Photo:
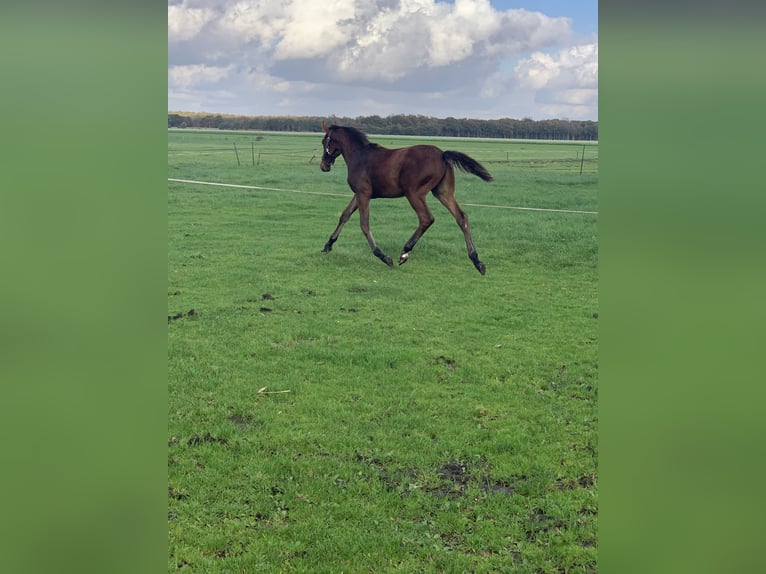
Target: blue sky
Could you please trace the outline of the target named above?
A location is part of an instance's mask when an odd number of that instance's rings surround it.
[[[562,16],[572,18],[574,31],[585,38],[598,32],[598,2],[594,0],[579,1],[575,0],[541,0],[537,1],[527,0],[490,0],[491,5],[500,10],[505,10],[513,8],[522,8],[532,11],[539,11],[549,16]]]
[[[440,117],[598,119],[598,27],[597,2],[506,0],[322,0],[168,0],[168,109],[174,111],[201,111],[250,115],[297,115],[340,116],[418,114]]]

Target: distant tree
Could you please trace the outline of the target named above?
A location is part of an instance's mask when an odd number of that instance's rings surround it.
[[[168,114],[168,127],[180,127],[184,122],[184,117],[178,114]]]
[[[356,127],[366,132],[378,134],[469,137],[568,140],[598,141],[598,121],[572,121],[565,119],[534,120],[528,117],[520,119],[505,118],[489,120],[450,117],[441,118],[419,115],[396,114],[383,117],[377,115],[352,118],[332,116],[327,117],[307,116],[227,116],[200,113],[168,113],[168,127],[184,128],[191,127],[236,130],[321,132],[323,122]]]

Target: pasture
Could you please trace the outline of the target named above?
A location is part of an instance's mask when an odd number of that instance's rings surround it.
[[[427,202],[437,220],[416,245],[407,264],[389,268],[371,253],[354,214],[329,254],[321,251],[351,195],[342,157],[328,174],[319,170],[322,134],[168,130],[168,178],[249,186],[228,187],[168,181],[168,486],[169,572],[449,572],[597,572],[597,414],[598,378],[597,217],[597,212],[598,144],[367,135],[386,148],[425,143],[470,154],[494,175],[493,183],[456,171],[456,198],[470,219],[474,242],[488,272],[482,277],[467,258],[463,236],[451,215],[432,197]],[[370,227],[382,250],[394,256],[414,231],[418,219],[404,198],[372,201]]]

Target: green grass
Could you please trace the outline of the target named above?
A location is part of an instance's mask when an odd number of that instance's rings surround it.
[[[236,572],[596,572],[597,568],[597,248],[596,215],[523,211],[466,206],[470,203],[597,211],[598,145],[586,145],[582,176],[578,157],[583,145],[485,140],[437,140],[439,147],[463,151],[483,162],[497,179],[492,185],[458,172],[456,197],[469,215],[478,252],[488,271],[482,278],[467,257],[462,235],[447,211],[432,198],[428,201],[437,220],[416,246],[407,265],[390,269],[371,254],[354,215],[330,253],[320,252],[350,196],[343,159],[326,175],[310,160],[321,135],[169,131],[168,177],[348,195],[341,197],[170,183],[168,189],[169,571]],[[372,202],[371,227],[382,250],[395,258],[418,222],[404,199]],[[370,137],[388,148],[412,144],[414,138]],[[260,165],[252,165],[252,149],[261,153]]]

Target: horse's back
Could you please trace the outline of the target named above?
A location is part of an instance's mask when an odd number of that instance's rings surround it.
[[[366,173],[372,188],[371,197],[400,197],[424,188],[431,189],[441,181],[449,167],[443,158],[443,151],[434,145],[416,145],[411,147],[391,149],[378,146],[374,149],[370,149],[365,161]]]
[[[406,155],[410,155],[417,159],[421,160],[438,159],[440,162],[443,152],[439,147],[433,145],[423,144],[412,146],[405,148],[400,148],[408,153]]]
[[[443,178],[448,166],[443,158],[443,151],[438,147],[431,145],[417,145],[402,149],[404,156],[401,166],[399,179],[405,187],[417,187],[430,186],[429,189],[433,188]]]

